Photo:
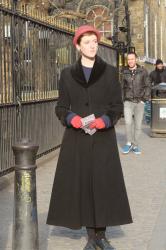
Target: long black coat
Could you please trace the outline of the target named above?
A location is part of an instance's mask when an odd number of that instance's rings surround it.
[[[118,75],[116,69],[110,65],[106,64],[101,58],[97,57],[88,83],[86,81],[83,72],[80,60],[74,65],[63,70],[60,81],[60,94],[56,109],[57,116],[66,127],[63,139],[56,171],[52,192],[47,222],[47,224],[67,227],[75,229],[81,228],[82,226],[99,227],[131,223],[132,220],[121,167],[118,150],[114,126],[120,117],[123,109],[120,86],[118,82]],[[81,129],[75,129],[66,125],[66,116],[70,110],[82,117],[84,117],[93,113],[95,117],[99,117],[105,114],[109,116],[111,121],[111,127],[107,129],[98,130],[95,134],[91,136],[87,134]]]

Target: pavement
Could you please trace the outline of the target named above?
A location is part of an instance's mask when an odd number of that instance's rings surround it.
[[[166,250],[166,218],[165,214],[166,208],[166,138],[154,138],[150,137],[150,129],[149,125],[143,124],[143,129],[140,141],[140,146],[142,150],[142,155],[135,155],[132,151],[127,155],[121,154],[121,148],[125,142],[125,128],[123,118],[116,126],[116,131],[119,150],[125,181],[133,218],[133,224],[111,227],[107,228],[107,236],[113,246],[118,250]],[[37,160],[37,168],[36,172],[37,182],[37,196],[38,216],[39,238],[39,250],[82,250],[86,242],[86,233],[85,228],[78,230],[71,230],[66,228],[50,226],[46,225],[46,220],[52,187],[59,151],[59,149]],[[0,178],[0,250],[12,250],[13,205],[14,187],[13,178],[14,180],[14,173],[11,173],[6,176]],[[19,249],[26,250],[28,249]]]

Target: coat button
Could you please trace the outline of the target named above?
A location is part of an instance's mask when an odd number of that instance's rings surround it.
[[[87,106],[89,106],[89,103],[87,102],[84,104]]]

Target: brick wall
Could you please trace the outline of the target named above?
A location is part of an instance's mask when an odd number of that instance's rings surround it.
[[[166,63],[166,1],[164,0],[129,0],[130,19],[131,25],[131,36],[133,45],[136,47],[136,51],[139,56],[145,56],[147,50],[149,53],[149,58],[162,58]],[[148,50],[146,47],[146,38],[144,25],[148,24]],[[148,17],[148,22],[146,24],[145,20],[145,15],[147,9]]]
[[[136,47],[136,51],[139,56],[143,56],[144,54],[144,0],[136,0],[134,1],[130,0],[129,3],[130,18],[131,28],[130,26],[131,32],[131,36],[133,45]]]

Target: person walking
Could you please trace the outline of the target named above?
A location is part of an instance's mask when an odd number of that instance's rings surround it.
[[[142,123],[144,114],[144,106],[145,102],[150,100],[151,94],[151,84],[150,79],[147,72],[145,68],[142,67],[136,63],[137,57],[135,52],[129,52],[127,58],[128,66],[123,69],[122,74],[122,87],[123,91],[124,109],[124,116],[126,128],[126,133],[127,141],[125,145],[123,146],[122,151],[125,155],[132,151],[136,154],[142,154],[139,146],[139,139],[141,132]]]
[[[155,70],[153,70],[150,74],[150,78],[152,85],[153,86],[154,86],[160,83],[165,82],[166,82],[166,70],[164,66],[163,61],[161,59],[157,59],[156,62],[155,66]]]
[[[63,70],[61,74],[60,81],[59,97],[56,108],[56,114],[61,122],[65,126],[65,130],[63,138],[53,185],[48,215],[47,224],[51,225],[62,226],[73,229],[79,229],[86,226],[88,236],[88,240],[84,250],[93,250],[99,248],[105,250],[110,250],[114,249],[106,238],[105,232],[107,226],[111,226],[131,223],[132,219],[119,156],[115,131],[114,127],[123,112],[123,104],[121,96],[121,89],[118,80],[118,74],[116,68],[108,64],[97,55],[98,43],[100,40],[100,32],[95,28],[88,25],[83,25],[78,28],[73,39],[73,44],[80,53],[80,57],[77,62]]]

